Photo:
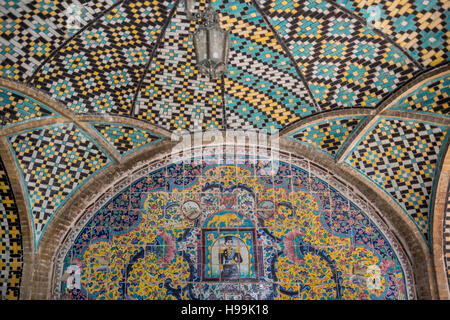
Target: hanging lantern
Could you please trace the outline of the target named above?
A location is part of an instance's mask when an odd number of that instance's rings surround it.
[[[211,5],[205,11],[197,13],[195,16],[192,14],[193,6],[192,0],[187,0],[185,3],[186,13],[188,17],[195,17],[200,23],[200,25],[193,35],[194,45],[196,54],[197,64],[200,72],[209,76],[213,79],[220,77],[227,71],[229,40],[229,32],[220,28],[218,13],[213,9]]]

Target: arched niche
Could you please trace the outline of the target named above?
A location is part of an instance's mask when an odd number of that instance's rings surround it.
[[[381,218],[380,213],[345,183],[310,161],[285,152],[276,152],[261,148],[255,154],[246,148],[237,148],[230,158],[224,145],[222,152],[206,147],[190,152],[168,155],[157,160],[144,164],[101,194],[86,208],[60,245],[55,256],[51,288],[52,298],[63,299],[416,299],[413,271],[407,255],[395,236]]]

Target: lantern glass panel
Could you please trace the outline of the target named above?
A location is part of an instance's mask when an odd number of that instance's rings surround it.
[[[204,28],[199,28],[195,34],[194,37],[194,43],[197,59],[197,60],[199,64],[208,59],[207,44],[207,30]]]
[[[209,57],[213,62],[217,63],[222,62],[223,56],[224,36],[224,32],[217,26],[213,27],[208,30],[209,40],[208,46],[209,52]]]
[[[224,38],[223,53],[224,54],[223,61],[224,65],[226,66],[228,65],[228,61],[229,45],[229,40],[230,36],[228,31],[227,30],[224,34]]]

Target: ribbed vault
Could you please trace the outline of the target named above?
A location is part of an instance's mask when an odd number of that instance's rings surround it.
[[[171,133],[213,129],[279,130],[282,147],[321,165],[363,191],[364,195],[379,209],[405,249],[414,269],[418,297],[438,297],[434,269],[445,274],[447,265],[432,265],[435,243],[443,243],[442,236],[433,236],[444,218],[433,205],[442,192],[438,183],[448,146],[450,70],[448,64],[448,4],[440,1],[396,1],[377,4],[367,1],[314,0],[306,1],[211,1],[220,14],[220,24],[231,32],[229,69],[225,77],[212,81],[197,71],[191,35],[197,24],[187,19],[182,1],[108,1],[75,1],[72,6],[58,1],[10,1],[2,3],[0,38],[0,154],[4,167],[1,172],[6,190],[1,199],[7,216],[1,223],[16,233],[20,219],[21,236],[8,238],[11,255],[3,254],[15,267],[6,272],[2,298],[46,296],[32,288],[33,282],[49,270],[40,270],[34,276],[25,271],[20,291],[20,268],[27,269],[45,257],[44,248],[57,246],[49,239],[62,239],[68,228],[57,229],[66,222],[72,224],[78,217],[68,215],[70,205],[93,196],[92,187],[114,183],[119,174],[162,151],[166,153],[174,144],[171,140]],[[206,1],[200,0],[195,10],[205,9]],[[379,17],[373,21],[369,13],[375,10]]]

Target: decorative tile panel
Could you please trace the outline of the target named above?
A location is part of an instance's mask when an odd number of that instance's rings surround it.
[[[142,147],[147,146],[162,140],[162,137],[152,132],[133,126],[110,123],[90,123],[91,126],[98,131],[115,150],[122,156],[124,156]]]
[[[361,116],[355,117],[345,117],[315,122],[304,127],[289,135],[289,139],[299,142],[314,146],[330,155],[330,156],[335,157],[343,143],[344,143],[349,136],[366,117]]]
[[[244,152],[239,153],[236,162],[214,157],[203,148],[204,158],[185,158],[181,161],[174,155],[146,165],[114,185],[89,206],[66,238],[57,254],[53,298],[58,299],[102,299],[125,300],[158,299],[217,299],[221,300],[266,299],[415,299],[411,269],[403,251],[376,211],[342,185],[332,180],[327,173],[306,162],[311,171],[306,171],[296,164],[305,160],[294,159],[288,154],[281,155],[276,174],[268,177],[262,170],[267,158],[253,158]],[[305,188],[302,181],[305,176],[310,178],[309,187]]]
[[[230,39],[229,68],[225,78],[225,94],[226,116],[228,127],[236,129],[253,128],[270,130],[278,129],[315,112],[314,103],[297,71],[293,62],[277,40],[276,36],[250,1],[227,1],[215,0],[212,5],[221,13],[221,26],[230,31]]]
[[[55,112],[35,100],[15,91],[4,88],[0,88],[0,129],[16,124],[36,119],[41,119],[58,116]]]
[[[359,142],[344,162],[371,180],[394,199],[415,224],[425,239],[429,239],[430,217],[429,209],[431,204],[433,183],[443,147],[445,143],[448,127],[413,121],[409,121],[400,119],[382,118],[369,130],[367,135]]]
[[[5,168],[0,158],[0,300],[19,300],[23,263],[23,253],[21,227],[18,210],[16,205],[15,200]]]
[[[39,128],[9,136],[8,141],[17,162],[28,197],[29,208],[32,220],[36,249],[46,228],[58,210],[70,196],[80,186],[102,169],[111,163],[110,158],[92,141],[72,123]]]

